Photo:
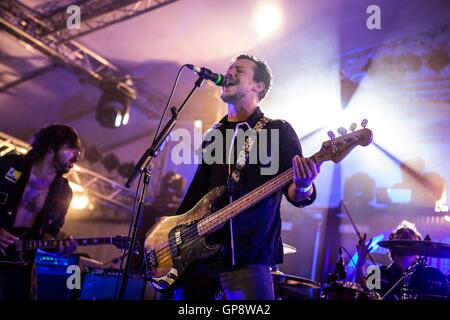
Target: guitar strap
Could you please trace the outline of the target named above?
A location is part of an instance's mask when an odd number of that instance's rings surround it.
[[[232,170],[230,175],[227,180],[228,190],[230,194],[236,194],[238,191],[238,183],[240,179],[240,174],[246,164],[249,160],[249,153],[253,146],[256,141],[256,136],[271,120],[269,117],[262,116],[251,130],[254,130],[255,134],[247,135],[245,138],[244,144],[239,152],[237,157],[236,164]]]

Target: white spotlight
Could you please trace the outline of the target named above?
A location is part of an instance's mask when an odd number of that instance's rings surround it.
[[[122,116],[121,114],[117,114],[115,120],[115,127],[119,127],[122,123]]]
[[[124,114],[122,121],[122,125],[127,125],[129,121],[130,115],[128,112]]]
[[[265,3],[260,6],[257,11],[254,17],[254,27],[260,36],[265,37],[269,36],[277,30],[280,26],[282,22],[282,14],[281,10],[278,5],[268,2],[270,3]]]
[[[71,202],[71,206],[73,209],[80,210],[85,209],[89,204],[89,199],[87,195],[82,194],[80,195],[74,195],[72,200]]]
[[[201,129],[202,127],[202,120],[195,120],[194,123],[194,127],[197,129]]]
[[[69,181],[69,185],[73,192],[84,192],[84,188],[80,185],[76,183]]]

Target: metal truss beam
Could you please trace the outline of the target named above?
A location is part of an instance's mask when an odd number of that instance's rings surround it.
[[[42,14],[51,27],[43,35],[51,35],[57,38],[62,42],[82,36],[120,22],[133,18],[137,16],[173,3],[179,0],[85,0],[72,3],[80,7],[81,15],[81,28],[69,30],[66,26],[66,22],[68,15],[66,12],[66,7],[61,7],[52,12]]]
[[[113,81],[116,85],[116,89],[132,99],[136,99],[137,94],[130,78],[121,74],[117,67],[98,54],[79,43],[73,40],[63,43],[59,43],[58,39],[53,36],[44,36],[43,34],[48,28],[47,23],[41,20],[35,15],[33,11],[16,1],[8,0],[0,2],[0,27],[22,41],[32,46],[39,51],[51,58],[55,64],[66,68],[78,75],[81,78],[99,85],[106,81]]]
[[[141,90],[145,95],[137,95],[136,86],[130,77],[121,73],[115,65],[80,43],[63,36],[77,37],[83,34],[95,31],[108,25],[134,17],[138,15],[161,7],[174,2],[178,0],[138,0],[80,0],[71,3],[81,6],[82,15],[82,27],[79,31],[73,30],[66,34],[65,22],[67,17],[66,11],[69,1],[65,0],[63,4],[58,3],[64,0],[43,3],[48,12],[32,9],[15,0],[2,0],[0,4],[0,27],[25,43],[33,47],[52,59],[54,65],[61,66],[77,74],[82,82],[91,82],[102,87],[102,84],[113,84],[115,88],[135,101],[135,106],[147,113],[150,118],[158,115],[158,110],[150,106],[157,104],[162,104],[160,97],[155,93],[147,93],[145,88]],[[3,91],[23,82],[40,73],[36,72],[25,76],[24,78],[1,87]],[[48,9],[49,4],[55,9]],[[60,28],[64,21],[64,28]]]

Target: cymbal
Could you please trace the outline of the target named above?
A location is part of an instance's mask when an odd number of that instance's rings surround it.
[[[423,256],[430,257],[446,258],[450,258],[450,245],[444,243],[434,242],[426,240],[425,241],[413,240],[390,240],[386,241],[380,241],[378,244],[382,247],[398,252],[402,254]]]
[[[281,271],[271,271],[276,286],[277,285],[293,287],[305,287],[310,288],[317,289],[321,287],[321,284],[312,280],[292,275],[282,273]]]
[[[284,243],[283,244],[283,251],[284,255],[295,253],[297,251],[296,248],[288,244]]]

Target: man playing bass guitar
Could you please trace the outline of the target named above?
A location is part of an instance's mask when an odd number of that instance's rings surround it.
[[[295,132],[288,122],[281,120],[273,120],[266,118],[258,106],[271,88],[272,80],[271,72],[265,62],[253,56],[243,54],[234,58],[226,74],[235,84],[223,87],[221,99],[228,104],[228,115],[215,125],[214,129],[220,131],[224,137],[227,130],[235,134],[229,146],[224,143],[221,151],[223,158],[211,164],[204,161],[200,165],[177,213],[184,213],[194,206],[199,200],[212,189],[223,184],[228,185],[225,204],[235,200],[291,167],[294,175],[293,182],[270,195],[238,216],[225,223],[221,228],[207,236],[208,243],[222,245],[224,249],[221,255],[212,259],[200,260],[193,264],[185,274],[180,286],[175,292],[175,299],[213,299],[217,288],[223,290],[226,299],[274,299],[274,291],[270,267],[283,262],[283,253],[281,235],[280,205],[283,193],[291,204],[298,207],[308,206],[315,200],[316,192],[313,182],[318,173],[318,166],[310,159],[302,157],[301,145]],[[239,134],[255,128],[261,140],[263,130],[267,130],[267,139],[259,141],[245,151],[245,147],[239,144]],[[264,142],[271,163],[276,169],[271,171],[259,158],[255,163],[250,161],[252,149],[256,150],[261,147]]]

